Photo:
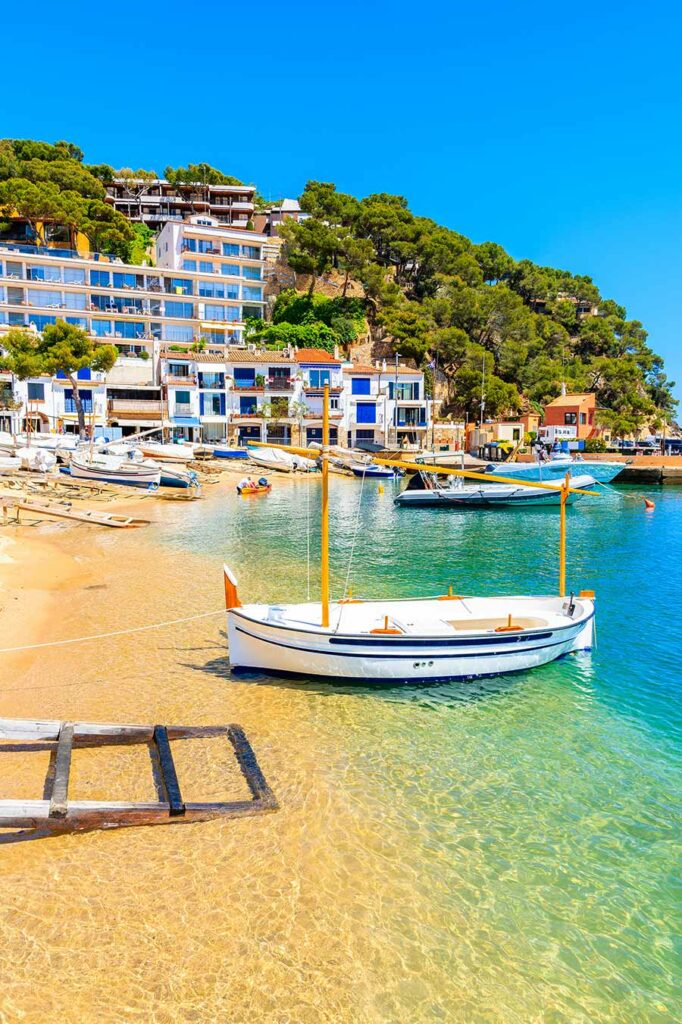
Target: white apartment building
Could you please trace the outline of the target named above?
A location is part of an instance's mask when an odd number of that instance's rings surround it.
[[[424,446],[432,417],[432,402],[425,397],[424,376],[421,371],[401,365],[383,363],[345,365],[343,369],[344,382],[341,397],[341,424],[350,447],[361,447],[365,444],[377,444],[383,446]]]
[[[127,432],[162,425],[166,395],[162,389],[160,351],[169,347],[204,347],[209,355],[223,354],[226,346],[243,344],[245,319],[264,316],[262,235],[222,227],[209,218],[198,218],[202,223],[173,224],[171,234],[161,231],[158,267],[131,266],[102,255],[8,243],[0,244],[0,347],[3,332],[15,326],[39,332],[59,319],[75,324],[100,341],[117,346],[120,356],[107,378],[106,410],[110,421]],[[63,407],[48,415],[61,419],[68,430],[72,402],[66,388]],[[5,397],[5,403],[29,399],[16,384],[13,397]],[[52,387],[42,400],[52,409]],[[60,387],[55,383],[55,402]]]
[[[199,183],[185,183],[173,184],[165,179],[148,180],[131,178],[117,178],[106,185],[106,201],[131,221],[143,223],[155,231],[169,221],[179,222],[198,214],[211,217],[221,224],[245,229],[254,214],[255,185],[214,185]]]

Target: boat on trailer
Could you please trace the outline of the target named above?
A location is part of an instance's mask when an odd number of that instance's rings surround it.
[[[464,484],[462,480],[457,480],[445,486],[438,482],[437,474],[421,472],[411,476],[405,489],[394,498],[394,503],[400,507],[417,508],[499,508],[555,506],[560,504],[562,483],[558,482],[550,485],[552,489],[540,489],[519,483]],[[589,490],[596,482],[590,475],[572,477],[572,487]],[[581,494],[569,493],[565,503],[570,504],[581,498]]]
[[[230,661],[233,670],[261,671],[274,675],[300,676],[378,684],[460,679],[522,671],[543,665],[569,653],[591,648],[595,607],[593,591],[583,590],[578,597],[566,596],[565,575],[566,502],[573,489],[566,475],[560,493],[560,562],[558,595],[467,597],[452,592],[421,599],[358,600],[350,594],[335,602],[330,600],[328,490],[329,462],[329,389],[325,385],[323,413],[321,559],[321,602],[301,604],[241,604],[235,575],[224,565],[224,576]],[[378,464],[422,472],[423,465],[376,458]],[[443,468],[444,474],[479,479],[483,474]],[[530,486],[555,493],[553,486],[537,482]],[[306,450],[286,448],[304,456]]]

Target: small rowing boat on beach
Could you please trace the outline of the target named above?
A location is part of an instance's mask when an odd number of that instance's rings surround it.
[[[281,448],[275,446],[249,447],[249,458],[255,464],[266,469],[289,473],[299,471],[309,471],[316,468],[316,463],[311,459],[297,454],[293,454]]]
[[[161,474],[158,465],[144,461],[138,462],[124,456],[108,455],[96,452],[92,453],[79,452],[72,455],[69,466],[70,474],[73,478],[90,479],[116,484],[139,487],[159,486]]]
[[[151,441],[144,439],[139,442],[139,447],[144,455],[157,461],[164,461],[185,463],[194,460],[194,446],[183,443],[166,443]]]

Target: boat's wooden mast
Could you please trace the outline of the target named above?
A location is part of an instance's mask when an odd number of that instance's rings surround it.
[[[559,594],[561,597],[565,596],[566,588],[566,507],[568,496],[570,492],[570,473],[566,472],[561,488],[560,511],[560,540],[559,563]]]
[[[324,628],[329,626],[329,593],[330,589],[329,578],[329,521],[328,498],[328,478],[329,472],[328,457],[329,435],[329,385],[325,383],[323,397],[322,464],[321,536],[321,624]]]

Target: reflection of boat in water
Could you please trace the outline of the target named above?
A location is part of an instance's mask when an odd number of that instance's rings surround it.
[[[440,484],[434,474],[421,472],[411,477],[405,489],[394,498],[394,503],[402,507],[419,508],[469,508],[545,506],[559,505],[561,501],[561,482],[550,483],[551,490],[538,488],[514,483],[487,483],[465,484],[461,478],[452,478],[448,485]],[[590,488],[596,483],[590,475],[571,477],[572,486],[576,488]],[[582,495],[570,493],[565,500],[568,505]]]
[[[351,597],[330,601],[328,488],[329,388],[325,385],[322,453],[321,602],[301,604],[241,604],[236,581],[227,566],[224,570],[230,660],[233,669],[261,670],[269,673],[377,683],[451,679],[519,671],[542,665],[570,652],[588,649],[592,643],[594,596],[591,591],[583,591],[578,598],[565,596],[565,505],[571,489],[565,480],[561,492],[559,596],[463,597],[450,592],[431,598],[394,600],[360,600]],[[404,467],[421,473],[422,467],[408,462]],[[464,470],[443,470],[454,475],[470,475]],[[532,486],[547,490],[541,482]]]
[[[598,483],[610,483],[625,467],[626,463],[618,462],[591,460],[574,457],[567,453],[556,453],[548,461],[529,463],[506,463],[492,464],[486,467],[485,472],[491,475],[511,476],[526,480],[539,481],[547,481],[563,478],[568,471],[572,477],[580,475],[589,475]]]

